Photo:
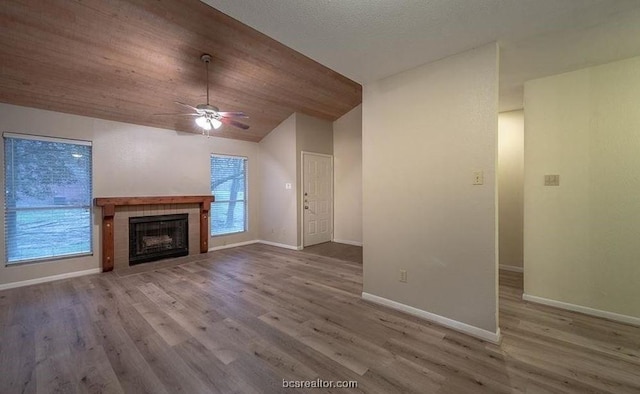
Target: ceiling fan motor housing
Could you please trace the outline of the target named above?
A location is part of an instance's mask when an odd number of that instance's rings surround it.
[[[208,104],[199,104],[195,107],[199,110],[203,111],[207,113],[213,113],[217,114],[219,112],[219,108],[216,107]]]

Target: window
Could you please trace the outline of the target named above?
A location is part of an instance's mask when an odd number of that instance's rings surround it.
[[[92,148],[89,142],[4,133],[5,219],[5,230],[6,260],[8,264],[39,260],[92,254],[91,202],[92,198]]]
[[[247,220],[246,209],[246,167],[247,159],[242,157],[211,155],[211,190],[216,200],[212,203],[210,216],[211,218],[211,234],[212,236],[236,233],[246,231]]]

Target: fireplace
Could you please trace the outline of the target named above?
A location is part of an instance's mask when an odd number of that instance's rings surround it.
[[[129,264],[133,265],[141,263],[154,261],[166,258],[173,257],[185,256],[189,254],[188,238],[188,214],[177,214],[173,215],[164,215],[133,217],[129,217]]]

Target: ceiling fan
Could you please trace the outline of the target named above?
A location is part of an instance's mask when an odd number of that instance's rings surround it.
[[[244,112],[226,112],[220,111],[218,107],[209,104],[209,64],[212,58],[210,54],[203,54],[200,59],[205,63],[206,71],[206,85],[207,99],[206,104],[199,104],[194,107],[185,103],[176,101],[175,103],[184,107],[188,108],[193,111],[189,113],[169,114],[157,114],[161,115],[195,116],[195,124],[203,130],[203,135],[209,135],[211,129],[219,129],[224,124],[236,127],[245,130],[249,129],[249,126],[232,118],[249,118]]]

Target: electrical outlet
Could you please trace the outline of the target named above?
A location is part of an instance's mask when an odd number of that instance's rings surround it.
[[[400,270],[399,273],[399,281],[405,283],[407,282],[407,271],[405,270]]]
[[[292,188],[292,184],[290,183],[285,183],[285,189],[287,190],[291,190]]]
[[[483,185],[484,181],[483,178],[483,171],[479,170],[481,171],[473,171],[473,185]]]

